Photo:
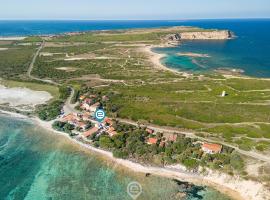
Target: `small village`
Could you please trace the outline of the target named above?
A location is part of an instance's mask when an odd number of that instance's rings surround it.
[[[100,99],[104,102],[109,101],[109,97],[105,96],[105,95],[99,98],[96,94],[87,94],[81,95],[78,99],[78,112],[75,112],[67,114],[62,114],[56,123],[58,128],[60,122],[63,128],[63,124],[68,125],[68,131],[71,136],[76,136],[81,138],[86,141],[90,141],[94,138],[103,135],[107,135],[112,138],[118,134],[116,130],[117,126],[114,120],[106,116],[102,122],[97,121],[95,118],[95,114],[96,110],[102,108],[102,103],[99,102]],[[165,147],[169,142],[171,143],[176,142],[178,137],[177,134],[167,134],[161,138],[157,138],[157,132],[152,129],[147,127],[143,127],[147,135],[145,143],[149,145],[157,145],[160,147]],[[205,143],[198,141],[201,147],[201,151],[207,154],[220,154],[222,151],[222,145],[218,144]]]

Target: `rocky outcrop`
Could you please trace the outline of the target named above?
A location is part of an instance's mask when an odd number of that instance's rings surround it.
[[[214,31],[210,31],[192,32],[184,32],[179,34],[181,40],[224,40],[232,38],[232,33],[230,31],[226,30],[218,31],[220,30],[216,30]]]
[[[167,35],[165,39],[168,41],[175,42],[180,41],[181,37],[180,34],[171,34]]]
[[[178,45],[180,43],[181,39],[181,38],[180,34],[176,33],[177,34],[171,34],[167,35],[164,39],[164,42],[168,44],[169,45],[173,45],[171,46],[175,45]]]

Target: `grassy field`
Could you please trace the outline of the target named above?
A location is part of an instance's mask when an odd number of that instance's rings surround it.
[[[35,51],[35,46],[19,46],[11,45],[13,46],[7,49],[9,50],[1,51],[0,54],[0,77],[5,78],[9,78],[13,77],[13,78],[17,77],[17,78],[26,73],[30,63],[33,55]]]

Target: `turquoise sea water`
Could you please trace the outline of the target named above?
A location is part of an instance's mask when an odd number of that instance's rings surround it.
[[[159,48],[154,50],[159,53],[164,53],[168,55],[162,62],[169,67],[194,73],[207,73],[216,69],[240,69],[246,75],[256,77],[270,77],[270,20],[217,20],[215,21],[199,21],[191,23],[191,25],[207,28],[227,29],[233,31],[236,36],[235,39],[223,41],[217,40],[209,41],[205,40],[185,41],[179,46],[171,48]],[[188,52],[203,54],[208,54],[210,57],[198,58],[177,55],[177,53],[186,53]]]
[[[209,188],[194,186],[188,189],[184,189],[172,180],[152,176],[146,177],[142,174],[136,174],[110,162],[99,159],[96,155],[90,153],[89,150],[85,150],[77,145],[73,144],[63,136],[57,136],[57,134],[45,132],[40,128],[24,120],[20,120],[1,115],[0,116],[0,199],[11,200],[49,200],[47,199],[56,200],[71,199],[82,200],[87,199],[92,200],[99,199],[103,200],[111,199],[119,200],[132,199],[127,195],[126,188],[129,182],[136,181],[142,185],[143,193],[138,199],[180,199],[177,193],[182,190],[188,193],[184,200],[208,199],[225,200],[229,199]]]

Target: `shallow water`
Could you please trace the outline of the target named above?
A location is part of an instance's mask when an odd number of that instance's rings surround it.
[[[208,21],[193,21],[190,25],[208,28],[227,29],[233,31],[237,37],[231,40],[222,41],[218,40],[213,40],[209,41],[205,40],[183,41],[181,45],[171,48],[158,48],[154,50],[157,52],[169,55],[161,61],[169,67],[194,73],[208,73],[213,70],[222,68],[229,69],[239,69],[244,72],[245,75],[257,77],[270,77],[270,20],[218,20],[214,21],[210,20]],[[186,53],[188,52],[203,54],[208,54],[210,57],[197,58],[177,55],[177,53]]]
[[[181,199],[177,194],[182,188],[177,182],[167,179],[153,176],[147,177],[143,174],[136,174],[110,162],[102,160],[95,155],[64,138],[53,133],[49,133],[27,121],[4,116],[0,114],[0,199],[14,199],[19,200],[24,199],[28,200],[57,199],[80,199],[131,199],[126,192],[128,183],[136,181],[142,185],[143,191],[138,199]],[[209,199],[224,200],[228,199],[216,191],[210,188],[193,186],[188,189],[184,189],[187,195],[184,199],[190,200],[201,199]]]

